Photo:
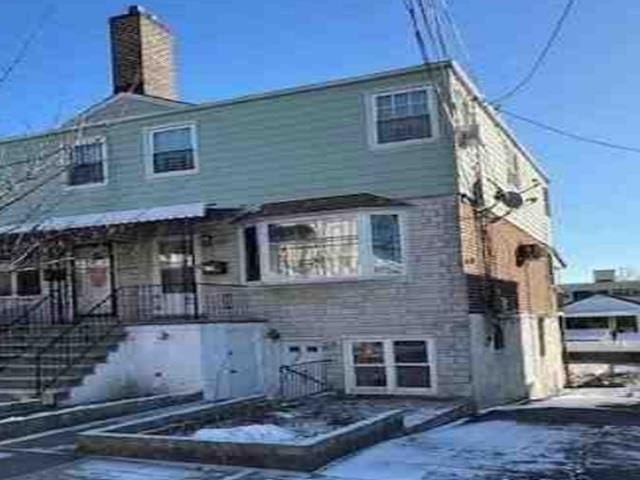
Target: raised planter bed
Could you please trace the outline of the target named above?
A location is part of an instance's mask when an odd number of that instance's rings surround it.
[[[339,457],[403,433],[403,411],[397,409],[373,414],[365,418],[361,415],[336,415],[330,412],[316,422],[310,421],[314,411],[313,404],[290,405],[270,402],[260,395],[191,408],[142,420],[82,433],[78,436],[77,445],[80,452],[93,454],[221,464],[303,471],[312,471]],[[288,430],[290,437],[278,438],[271,436],[242,438],[238,431],[248,427],[248,431]],[[210,436],[206,439],[197,438],[204,428]],[[282,426],[272,425],[277,420]]]
[[[69,427],[84,423],[137,413],[159,408],[197,401],[202,398],[202,392],[191,392],[189,393],[167,394],[129,399],[57,409],[18,417],[7,418],[0,421],[0,440],[15,438],[51,430]]]

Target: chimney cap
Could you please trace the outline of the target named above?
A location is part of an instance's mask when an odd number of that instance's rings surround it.
[[[132,15],[138,15],[145,14],[147,10],[143,7],[139,5],[130,5],[128,9],[128,13]]]

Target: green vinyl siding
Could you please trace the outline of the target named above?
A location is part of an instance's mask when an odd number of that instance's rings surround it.
[[[442,126],[440,139],[431,143],[375,150],[368,145],[367,116],[367,95],[384,89],[426,83],[423,71],[325,88],[182,111],[114,123],[108,126],[84,128],[83,136],[105,136],[107,144],[107,185],[83,189],[64,189],[61,184],[64,176],[46,190],[56,198],[46,215],[70,215],[195,202],[207,202],[222,207],[257,204],[269,201],[365,192],[394,197],[405,197],[449,194],[455,191],[453,147]],[[148,178],[145,169],[143,129],[192,121],[197,128],[199,173],[161,178]],[[0,224],[14,223],[18,212],[38,202],[38,195],[33,195],[10,212],[0,212]],[[17,159],[26,144],[40,139],[6,143],[0,147],[15,152],[10,156]]]

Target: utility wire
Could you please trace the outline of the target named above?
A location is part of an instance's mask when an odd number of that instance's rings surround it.
[[[33,42],[53,13],[54,8],[50,3],[44,10],[39,20],[34,28],[22,42],[16,54],[10,62],[2,70],[0,74],[0,86],[7,81],[13,72],[25,58]]]
[[[546,57],[550,51],[558,36],[575,3],[575,0],[568,0],[559,18],[556,23],[552,32],[544,47],[534,62],[528,73],[524,76],[522,80],[509,90],[497,98],[489,102],[490,103],[495,105],[513,96],[528,84],[538,71]]]
[[[605,140],[598,139],[575,133],[553,126],[547,124],[540,121],[529,118],[501,108],[497,109],[497,111],[520,121],[524,122],[542,129],[580,142],[593,144],[612,149],[636,153],[640,153],[640,147],[636,147],[619,144]]]

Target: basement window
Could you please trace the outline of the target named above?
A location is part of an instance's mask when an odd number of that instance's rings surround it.
[[[106,183],[106,143],[104,138],[100,137],[76,144],[71,150],[68,177],[68,185],[72,187],[102,185]]]
[[[373,214],[355,213],[264,222],[244,228],[245,264],[246,281],[280,282],[290,282],[347,279],[400,275],[405,273],[405,250],[403,246],[403,215],[399,213],[382,212]]]
[[[152,176],[165,176],[188,173],[195,173],[197,169],[197,160],[196,133],[195,124],[186,124],[155,128],[147,130],[147,172]]]
[[[432,340],[417,338],[365,338],[348,339],[345,343],[345,350],[347,386],[348,393],[379,394],[421,394],[434,392],[435,388],[432,369],[434,349]]]

